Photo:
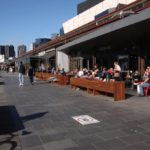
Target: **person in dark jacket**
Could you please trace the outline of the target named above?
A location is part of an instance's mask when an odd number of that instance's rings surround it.
[[[34,70],[32,66],[30,66],[28,72],[29,79],[31,84],[33,84],[34,72]]]
[[[25,69],[25,65],[24,67],[22,60],[20,63],[19,72],[19,86],[23,86],[24,82]]]

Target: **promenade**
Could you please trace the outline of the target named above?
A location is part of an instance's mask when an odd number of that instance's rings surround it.
[[[37,81],[34,85],[30,85],[27,77],[25,77],[25,84],[22,88],[18,84],[18,78],[17,73],[11,74],[1,73],[0,83],[0,124],[2,128],[0,130],[0,150],[150,150],[150,96],[146,97],[140,97],[136,96],[136,91],[127,90],[127,99],[119,102],[114,102],[112,97],[102,96],[103,95],[93,96],[84,91],[78,90],[75,91],[71,89],[69,85],[65,86],[60,86],[52,83],[52,84],[45,81]],[[71,117],[80,116],[81,115],[87,115],[97,120],[97,123],[83,125]],[[87,117],[83,121],[87,122]]]

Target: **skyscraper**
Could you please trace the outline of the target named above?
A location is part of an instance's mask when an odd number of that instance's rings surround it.
[[[0,46],[0,55],[5,55],[5,46],[1,45]]]
[[[5,45],[5,58],[8,59],[10,58],[8,57],[15,57],[15,53],[14,46],[12,45]]]
[[[33,49],[39,47],[37,46],[41,46],[41,45],[46,43],[50,41],[52,39],[46,38],[37,38],[33,44]]]
[[[24,55],[25,54],[27,49],[25,45],[19,45],[18,48],[18,57]]]

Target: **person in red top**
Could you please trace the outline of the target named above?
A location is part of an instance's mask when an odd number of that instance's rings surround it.
[[[144,87],[149,87],[150,85],[150,69],[148,69],[148,75],[143,82],[138,85],[137,86],[137,92],[139,96],[144,96]]]

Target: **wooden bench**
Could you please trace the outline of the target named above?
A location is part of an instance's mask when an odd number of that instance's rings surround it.
[[[75,89],[78,87],[86,88],[88,93],[93,93],[91,94],[96,95],[100,93],[101,92],[113,94],[114,99],[115,101],[119,101],[125,99],[125,83],[121,81],[109,82],[105,82],[98,80],[92,80],[80,78],[71,78],[70,81],[71,83],[71,87]]]
[[[52,77],[57,79],[56,82],[57,83],[61,85],[67,85],[69,82],[70,78],[67,76],[66,76],[59,74],[54,74],[43,72],[36,72],[35,74],[36,78],[43,80],[47,80]]]

